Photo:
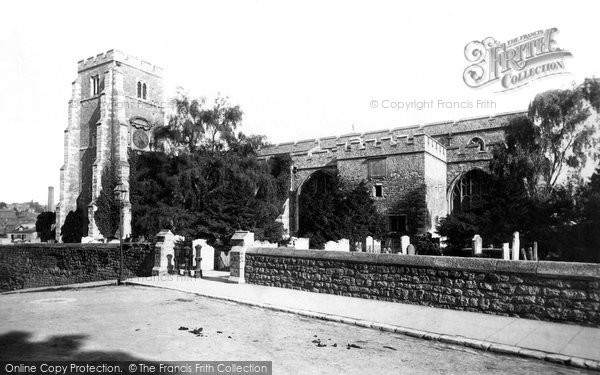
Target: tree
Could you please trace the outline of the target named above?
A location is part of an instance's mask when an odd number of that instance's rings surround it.
[[[110,162],[109,162],[103,171],[101,179],[102,185],[102,189],[96,199],[96,203],[97,209],[94,213],[94,217],[95,223],[98,229],[103,236],[108,239],[114,238],[120,224],[120,203],[115,199],[114,190],[118,184],[118,178],[114,168]]]
[[[220,96],[214,100],[213,108],[204,110],[200,114],[200,118],[208,137],[210,148],[214,151],[229,145],[235,138],[235,131],[242,118],[243,113],[238,106],[230,106],[227,96],[224,98]]]
[[[597,147],[599,141],[597,135],[597,121],[590,121],[592,116],[596,117],[600,100],[600,82],[595,79],[586,79],[583,84],[574,88],[565,90],[552,90],[537,95],[529,106],[528,115],[530,121],[534,124],[532,140],[535,142],[535,146],[547,160],[541,171],[541,177],[548,188],[553,189],[557,184],[566,178],[579,175],[589,159],[596,162],[600,154]]]
[[[87,226],[87,216],[79,209],[74,211],[70,211],[66,217],[63,225],[61,228],[61,238],[64,243],[80,243],[81,239],[84,235],[84,227]]]
[[[0,209],[6,209],[8,207],[6,203],[4,202],[0,202]]]
[[[205,108],[205,99],[190,99],[185,92],[180,89],[177,95],[171,102],[175,112],[169,116],[168,125],[155,128],[154,133],[155,147],[157,151],[175,154],[196,152],[202,149],[207,149],[213,151],[225,149],[234,145],[239,146],[248,144],[259,145],[265,137],[255,136],[247,137],[240,133],[236,135],[235,131],[241,122],[243,114],[239,106],[232,106],[229,102],[227,97],[218,96],[215,100],[212,108]]]
[[[132,155],[130,162],[132,167],[130,181],[134,236],[152,237],[161,229],[168,229],[190,238],[206,238],[213,242],[226,242],[236,230],[242,229],[254,231],[257,239],[280,240],[282,235],[282,225],[276,222],[284,202],[281,191],[289,191],[289,174],[287,179],[283,178],[284,187],[278,177],[286,175],[280,168],[274,176],[274,164],[258,160],[254,154],[246,155],[231,151],[226,152],[206,150],[193,154],[167,155],[163,153],[145,153],[141,155]]]
[[[365,182],[351,183],[342,179],[337,175],[327,179],[328,188],[320,188],[318,184],[305,186],[300,197],[300,226],[298,235],[310,238],[312,246],[316,248],[322,248],[327,241],[337,241],[343,238],[348,238],[353,249],[356,242],[361,242],[368,236],[381,239],[384,233],[385,223],[383,216],[378,212],[369,190]]]
[[[593,189],[581,175],[587,166],[598,161],[597,114],[600,102],[600,89],[598,80],[586,79],[582,85],[566,90],[553,90],[537,95],[530,105],[527,116],[515,117],[505,129],[505,144],[493,150],[493,158],[490,163],[490,179],[488,189],[479,203],[466,212],[449,216],[442,220],[438,228],[438,233],[447,237],[451,250],[467,246],[475,233],[480,234],[484,240],[498,244],[506,242],[514,231],[520,231],[523,243],[538,241],[542,256],[553,254],[562,260],[594,260],[588,255],[591,244],[582,233],[582,229],[595,221],[587,219],[585,206],[593,206],[594,196]]]
[[[54,226],[56,217],[55,212],[42,212],[37,216],[36,225],[36,232],[38,232],[40,236],[40,241],[45,242],[55,239],[55,230]]]
[[[155,142],[156,151],[174,154],[182,152],[193,153],[203,145],[205,130],[203,125],[200,120],[204,99],[190,99],[180,87],[176,96],[171,102],[175,112],[169,115],[168,125],[156,127],[153,134]]]

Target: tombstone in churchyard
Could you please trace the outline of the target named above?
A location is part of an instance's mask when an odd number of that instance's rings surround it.
[[[415,255],[415,249],[414,245],[410,244],[409,244],[406,249],[407,250],[407,254],[410,255]]]
[[[410,237],[406,235],[405,235],[401,237],[401,253],[403,254],[407,254],[407,249],[410,244]],[[413,248],[414,250],[414,245]]]
[[[510,260],[510,252],[509,243],[503,243],[503,249],[502,247],[503,253],[503,259],[506,260]]]
[[[537,241],[534,241],[533,246],[533,260],[537,261],[539,260],[538,255],[538,245]]]
[[[309,249],[309,238],[296,238],[294,247],[297,249]]]
[[[367,236],[365,240],[365,248],[366,252],[370,252],[368,253],[374,252],[373,245],[373,237],[369,236]]]
[[[512,260],[519,260],[520,242],[519,236],[519,232],[514,232],[513,234],[512,247]]]
[[[379,240],[373,240],[373,252],[376,253],[381,253],[381,241]]]
[[[532,247],[529,247],[526,252],[527,258],[529,260],[534,260],[533,257],[533,251]]]
[[[473,255],[476,256],[481,256],[482,254],[482,240],[480,236],[480,235],[477,234],[473,237],[472,242],[472,247]]]

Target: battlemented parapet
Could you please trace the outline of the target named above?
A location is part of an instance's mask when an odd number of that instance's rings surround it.
[[[374,140],[376,144],[389,139],[395,140],[401,137],[413,138],[416,135],[422,133],[426,134],[435,139],[438,139],[438,143],[446,145],[441,141],[448,137],[469,136],[469,134],[484,133],[500,130],[508,124],[511,119],[517,116],[524,115],[526,111],[518,111],[514,112],[509,112],[488,116],[484,116],[462,119],[454,121],[445,121],[419,125],[415,125],[372,131],[361,133],[351,133],[338,136],[333,136],[322,138],[307,139],[294,142],[287,142],[264,148],[260,152],[261,155],[272,155],[286,153],[292,154],[306,152],[318,145],[322,149],[331,149],[335,146],[342,144],[346,144],[359,138],[365,140]]]
[[[93,68],[100,65],[115,61],[127,64],[135,68],[154,75],[162,76],[163,71],[162,68],[140,59],[134,56],[128,55],[118,50],[112,49],[104,53],[101,53],[95,56],[90,57],[84,60],[80,60],[78,63],[78,72]]]
[[[339,160],[379,157],[384,156],[425,152],[445,162],[446,160],[446,149],[442,144],[427,134],[421,133],[413,136],[404,135],[396,136],[387,136],[376,139],[374,138],[366,139],[356,136],[344,142],[338,141],[337,145],[327,148],[320,148],[317,146],[312,149],[305,151],[292,152],[291,154],[296,166],[301,169],[306,167],[313,168],[320,165],[324,166],[330,164],[334,161]]]

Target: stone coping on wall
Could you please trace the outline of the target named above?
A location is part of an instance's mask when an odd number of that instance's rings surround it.
[[[16,243],[10,244],[0,245],[0,251],[4,250],[8,250],[18,248],[30,248],[45,249],[78,248],[89,249],[112,248],[119,247],[119,243]],[[152,243],[142,242],[124,242],[123,245],[124,247],[133,245],[136,246],[140,246],[153,245]]]
[[[336,261],[385,265],[423,267],[438,268],[452,270],[528,274],[534,276],[591,279],[600,279],[600,264],[568,262],[534,261],[518,261],[482,258],[473,258],[417,255],[384,254],[356,252],[347,252],[320,250],[305,250],[289,248],[262,248],[250,248],[246,249],[246,255],[295,258],[321,260],[332,260]]]

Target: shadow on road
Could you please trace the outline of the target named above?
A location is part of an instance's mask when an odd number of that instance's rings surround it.
[[[34,342],[30,340],[32,335],[31,333],[22,331],[12,331],[0,336],[0,360],[5,361],[9,360],[30,361],[60,361],[64,360],[75,361],[146,361],[142,359],[134,357],[125,352],[113,351],[81,351],[84,340],[88,337],[85,335],[61,335],[53,336],[45,341]]]

